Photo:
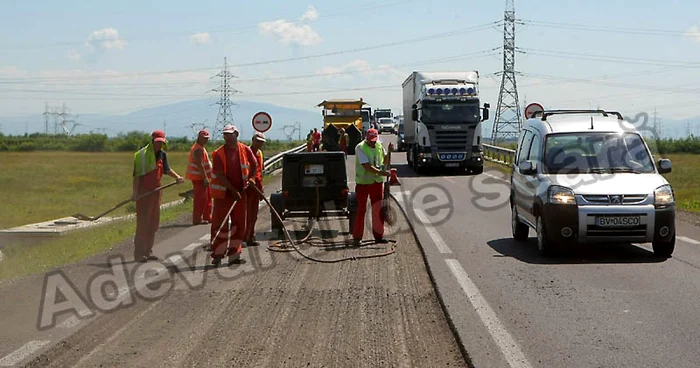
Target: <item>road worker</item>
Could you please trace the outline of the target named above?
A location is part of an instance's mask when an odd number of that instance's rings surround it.
[[[135,153],[134,158],[132,197],[136,202],[136,213],[137,223],[134,241],[134,261],[145,262],[158,259],[152,252],[155,240],[155,235],[159,226],[162,191],[157,192],[140,199],[135,200],[140,196],[149,192],[161,186],[161,179],[164,174],[176,179],[179,185],[185,180],[170,167],[164,147],[167,143],[165,133],[159,129],[151,133],[151,142]]]
[[[342,151],[344,152],[347,157],[347,149],[349,141],[349,136],[347,132],[346,132],[344,128],[340,128],[339,131],[339,135],[338,142]]]
[[[312,131],[311,129],[306,138],[307,150],[307,152],[312,152],[313,146],[313,129]]]
[[[258,215],[259,203],[264,198],[253,187],[249,187],[247,194],[247,218],[245,242],[246,242],[247,246],[255,246],[259,245],[255,237],[255,227]],[[264,133],[257,132],[253,137],[250,147],[256,158],[257,162],[257,169],[253,175],[251,174],[255,179],[255,187],[263,193],[263,180],[262,173],[264,169],[264,159],[262,150],[263,146],[266,141]]]
[[[320,151],[320,146],[322,137],[321,133],[316,129],[318,128],[314,128],[313,131],[312,137],[313,145],[313,152]]]
[[[355,191],[357,202],[357,213],[353,232],[353,244],[359,247],[364,233],[364,225],[368,196],[371,204],[372,231],[375,242],[380,243],[388,242],[384,237],[384,219],[381,215],[384,177],[389,177],[392,173],[386,169],[394,145],[389,143],[388,152],[378,140],[378,131],[374,129],[369,129],[366,134],[366,138],[356,146],[355,153],[356,184]]]
[[[198,134],[197,141],[192,145],[189,156],[189,160],[186,174],[186,178],[192,181],[193,187],[193,206],[192,225],[207,224],[211,222],[212,200],[209,186],[211,178],[211,165],[208,153],[206,149],[206,145],[210,137],[209,131],[203,129]]]
[[[212,155],[213,169],[211,187],[211,194],[214,199],[213,212],[211,227],[212,251],[211,255],[213,265],[218,266],[224,257],[228,255],[228,265],[245,262],[241,257],[243,240],[246,233],[246,205],[247,185],[255,185],[255,177],[250,173],[255,173],[257,169],[257,160],[250,147],[238,141],[239,131],[235,126],[229,124],[224,127],[223,133],[225,144],[214,151]],[[233,205],[233,210],[228,218],[227,215]],[[221,230],[217,236],[220,226]]]

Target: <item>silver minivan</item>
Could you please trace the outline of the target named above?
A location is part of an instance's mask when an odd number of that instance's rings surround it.
[[[675,204],[673,190],[662,174],[671,172],[671,161],[664,159],[655,162],[643,137],[631,123],[625,121],[620,113],[600,110],[552,110],[537,113],[527,120],[521,129],[512,169],[510,194],[512,233],[515,240],[524,241],[528,239],[530,227],[536,231],[540,254],[547,255],[568,244],[584,244],[596,242],[651,242],[656,256],[667,258],[673,253],[675,245]]]

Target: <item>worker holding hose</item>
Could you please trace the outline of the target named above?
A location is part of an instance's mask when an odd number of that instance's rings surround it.
[[[160,191],[136,200],[140,195],[161,187],[161,179],[164,174],[175,178],[180,185],[185,180],[169,166],[166,153],[163,149],[167,142],[163,131],[157,130],[151,133],[151,142],[135,153],[134,158],[132,197],[136,202],[136,215],[137,223],[134,241],[134,260],[141,262],[158,259],[152,252],[155,240],[155,235],[158,229],[160,217],[160,206],[162,195]]]
[[[388,243],[384,236],[384,219],[381,214],[383,194],[383,185],[384,177],[391,177],[391,172],[386,169],[394,145],[389,143],[388,152],[378,140],[378,131],[373,128],[367,131],[365,139],[356,146],[356,166],[356,185],[355,192],[358,204],[354,229],[351,229],[353,234],[353,244],[359,247],[364,233],[364,224],[368,196],[370,200],[372,216],[372,232],[376,243]]]
[[[248,189],[246,194],[247,198],[247,220],[245,241],[248,246],[255,246],[259,245],[255,237],[255,226],[257,221],[259,205],[259,202],[263,200],[262,197],[256,189],[251,186]],[[257,168],[253,176],[255,180],[255,187],[261,192],[263,192],[263,187],[262,172],[264,169],[264,159],[262,149],[263,146],[266,141],[264,133],[260,132],[256,132],[252,140],[250,147],[256,158]]]
[[[214,199],[213,214],[211,226],[212,264],[218,266],[224,257],[228,256],[228,265],[245,262],[241,257],[243,240],[246,233],[246,185],[255,185],[255,178],[251,174],[257,171],[257,161],[250,147],[238,141],[239,131],[234,125],[225,125],[223,132],[225,144],[213,151],[213,169],[211,187],[211,194]]]

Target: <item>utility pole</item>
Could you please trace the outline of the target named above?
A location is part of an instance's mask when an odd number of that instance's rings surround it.
[[[166,132],[167,128],[167,126],[166,119],[163,119],[163,131]]]
[[[492,132],[491,143],[496,145],[498,140],[513,139],[518,139],[521,123],[521,115],[517,89],[515,65],[515,11],[514,0],[506,0],[506,9],[504,13],[503,65],[503,70],[499,73],[502,77],[497,107]]]
[[[233,104],[230,99],[231,95],[239,92],[232,87],[230,81],[235,77],[228,69],[227,58],[224,58],[224,65],[222,71],[212,78],[220,77],[220,87],[212,90],[212,91],[220,93],[220,100],[215,104],[219,105],[219,112],[214,127],[213,132],[211,132],[212,138],[216,139],[220,137],[221,132],[226,125],[233,124],[233,118],[231,112],[231,107]],[[243,132],[242,127],[238,127],[240,136],[243,136]]]

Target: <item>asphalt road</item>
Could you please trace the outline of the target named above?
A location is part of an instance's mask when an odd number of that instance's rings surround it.
[[[57,367],[240,367],[312,367],[329,366],[352,367],[467,367],[468,363],[450,327],[433,287],[419,246],[412,233],[388,230],[387,236],[395,240],[396,252],[383,257],[328,264],[311,262],[294,253],[268,251],[267,246],[276,240],[270,233],[269,211],[264,206],[256,229],[262,246],[244,248],[245,264],[208,270],[209,256],[201,247],[208,241],[208,226],[188,226],[185,220],[161,228],[154,251],[164,262],[131,263],[131,240],[109,252],[47,274],[0,283],[0,325],[0,366]],[[320,222],[314,234],[313,244],[302,246],[303,251],[324,260],[386,253],[393,244],[375,244],[371,241],[360,248],[348,247],[347,219],[328,219]],[[44,318],[47,310],[63,310],[68,299],[78,312],[57,313],[56,319]],[[396,230],[409,228],[406,218],[397,216]],[[290,220],[285,224],[300,231],[303,222]],[[279,187],[279,181],[267,187],[268,194]],[[50,291],[57,288],[63,296],[54,297]],[[368,227],[365,239],[372,240]]]
[[[539,256],[533,230],[527,244],[516,243],[511,237],[508,176],[492,168],[479,176],[433,174],[417,177],[405,163],[405,153],[395,153],[393,158],[402,186],[392,187],[392,192],[403,205],[421,243],[438,290],[461,342],[476,367],[697,367],[700,360],[700,260],[700,228],[678,220],[676,251],[671,259],[660,261],[653,257],[650,244],[626,244],[580,248],[552,259]],[[383,141],[394,141],[394,136],[381,135]]]
[[[156,253],[172,262],[168,271],[155,267],[173,286],[160,298],[134,286],[107,296],[125,305],[115,311],[97,311],[80,319],[63,312],[52,327],[38,330],[42,289],[46,275],[0,284],[0,294],[13,297],[0,299],[0,366],[15,364],[33,366],[433,366],[514,367],[697,367],[700,360],[700,314],[696,313],[700,288],[700,228],[681,221],[677,223],[678,243],[673,257],[662,262],[654,258],[648,243],[586,247],[552,259],[538,256],[534,237],[525,245],[511,240],[507,177],[493,168],[478,176],[440,174],[417,177],[405,164],[405,153],[395,153],[393,159],[401,184],[391,190],[400,205],[398,220],[386,235],[397,240],[397,253],[387,257],[329,265],[313,263],[290,253],[269,253],[264,246],[244,250],[248,263],[216,271],[204,270],[202,244],[206,239],[206,227],[173,226],[160,232]],[[99,273],[114,273],[122,263],[110,264],[108,257],[131,252],[128,244],[110,253],[61,270],[82,296]],[[387,251],[386,245],[372,245],[359,249],[307,247],[308,251],[325,258]],[[347,241],[346,221],[322,221],[322,237],[331,242]],[[262,237],[269,228],[267,210],[262,211],[258,231]],[[136,265],[125,262],[126,275],[138,275]],[[354,156],[349,156],[348,172],[352,179]],[[393,141],[395,136],[381,135],[382,141]],[[127,295],[137,295],[130,304]]]

